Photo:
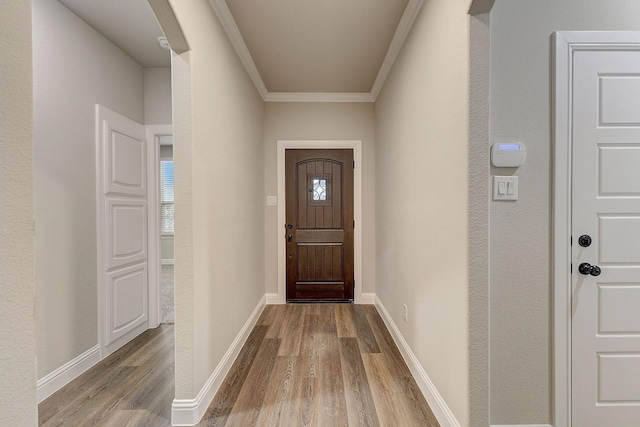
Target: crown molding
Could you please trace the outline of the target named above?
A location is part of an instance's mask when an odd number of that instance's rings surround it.
[[[356,102],[371,103],[375,101],[371,94],[367,92],[357,93],[336,93],[314,92],[269,92],[264,99],[267,102]]]
[[[256,88],[264,100],[268,94],[268,91],[245,43],[225,0],[209,0],[214,10],[223,26],[225,31],[229,37],[232,44],[240,58]]]
[[[399,23],[384,60],[371,90],[371,94],[374,101],[376,100],[394,64],[411,29],[417,15],[422,5],[424,0],[410,0]]]
[[[373,103],[379,94],[407,37],[424,0],[409,0],[406,8],[396,30],[375,81],[370,92],[356,93],[269,92],[255,64],[225,0],[209,0],[224,29],[258,91],[265,102],[366,102]]]

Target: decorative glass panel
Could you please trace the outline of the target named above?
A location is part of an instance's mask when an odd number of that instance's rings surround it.
[[[327,179],[313,179],[313,201],[327,201]]]

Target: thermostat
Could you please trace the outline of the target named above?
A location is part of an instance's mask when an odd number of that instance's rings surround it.
[[[523,165],[526,159],[526,150],[524,144],[520,143],[495,143],[491,149],[491,162],[496,167],[518,167]]]

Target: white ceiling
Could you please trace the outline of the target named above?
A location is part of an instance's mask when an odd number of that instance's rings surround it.
[[[375,98],[408,32],[422,0],[210,0],[257,88],[267,100],[270,95],[320,94],[361,94],[360,100],[371,100]],[[170,55],[158,45],[157,39],[162,32],[146,0],[58,0],[99,32],[116,44],[144,67],[170,66]]]

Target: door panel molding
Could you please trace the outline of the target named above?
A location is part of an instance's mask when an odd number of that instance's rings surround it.
[[[369,298],[364,298],[362,290],[362,167],[362,140],[277,140],[277,179],[278,185],[277,189],[278,211],[277,233],[278,239],[278,294],[269,296],[268,303],[277,304],[286,304],[286,247],[283,230],[286,222],[285,177],[285,150],[290,149],[352,149],[355,164],[354,175],[354,217],[356,224],[354,232],[354,278],[355,282],[354,293],[354,304],[372,303]]]
[[[147,321],[148,317],[147,276],[147,264],[145,263],[131,266],[108,273],[107,294],[108,298],[115,302],[113,311],[107,313],[107,342],[111,343],[125,335],[133,328],[143,325]]]
[[[640,32],[585,32],[554,32],[553,52],[552,57],[554,69],[552,85],[552,100],[553,151],[552,246],[553,326],[553,409],[553,425],[557,427],[571,427],[571,350],[572,346],[571,299],[571,204],[572,196],[571,189],[572,121],[573,53],[582,50],[640,50]]]
[[[114,200],[106,198],[105,224],[109,226],[110,233],[106,233],[107,257],[107,269],[111,269],[129,264],[141,262],[147,259],[147,232],[146,228],[147,204],[146,200]],[[119,228],[121,233],[115,232]]]

